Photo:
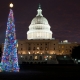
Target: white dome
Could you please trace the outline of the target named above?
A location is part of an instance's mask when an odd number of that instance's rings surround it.
[[[51,39],[52,37],[52,31],[50,30],[50,26],[47,19],[44,17],[43,18],[42,11],[42,10],[40,6],[39,5],[39,9],[36,11],[38,12],[35,18],[33,18],[29,27],[29,31],[27,33],[27,39]]]
[[[33,19],[31,22],[32,25],[37,24],[48,24],[48,21],[45,17],[41,16],[37,16],[34,18]]]

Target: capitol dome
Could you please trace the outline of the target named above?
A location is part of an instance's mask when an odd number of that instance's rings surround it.
[[[32,25],[37,24],[48,24],[48,21],[45,17],[41,16],[37,16],[34,18],[33,19],[31,23]]]
[[[27,33],[27,39],[51,39],[52,37],[52,31],[50,30],[50,26],[47,19],[44,17],[43,18],[42,11],[40,4],[39,7],[37,11],[38,12],[35,18],[33,18],[29,27],[29,31]]]

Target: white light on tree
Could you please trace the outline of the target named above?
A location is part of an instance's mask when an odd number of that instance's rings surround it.
[[[13,4],[11,2],[9,6],[12,8],[13,6]]]

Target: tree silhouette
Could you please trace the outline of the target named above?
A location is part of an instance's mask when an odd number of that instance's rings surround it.
[[[80,59],[80,46],[76,46],[78,47],[74,47],[72,50],[72,52],[71,57],[75,59]]]

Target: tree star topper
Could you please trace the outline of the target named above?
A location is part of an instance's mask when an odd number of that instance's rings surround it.
[[[11,9],[13,6],[13,4],[11,2],[9,6],[10,6]]]

